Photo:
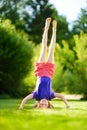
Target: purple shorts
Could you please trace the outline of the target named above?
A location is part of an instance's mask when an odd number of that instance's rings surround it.
[[[37,79],[36,88],[34,92],[33,93],[33,98],[34,98],[39,101],[40,100],[46,98],[44,99],[51,100],[53,97],[54,99],[54,92],[52,90],[52,82],[50,78],[45,76],[41,77]]]

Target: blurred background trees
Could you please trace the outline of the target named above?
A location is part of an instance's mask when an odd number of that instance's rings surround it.
[[[24,0],[26,1],[20,0],[0,0],[1,2],[0,1],[1,6],[0,11],[0,15],[1,19],[6,19],[6,18],[11,20],[14,25],[15,23],[16,28],[19,29],[24,30],[28,35],[29,33],[29,40],[31,40],[36,43],[34,44],[39,44],[41,42],[43,30],[44,28],[44,23],[46,18],[48,17],[52,17],[52,18],[57,20],[58,22],[58,30],[60,30],[60,34],[59,32],[57,32],[58,34],[57,41],[60,41],[61,43],[61,39],[67,39],[69,34],[68,25],[67,19],[63,16],[58,15],[58,13],[57,11],[52,4],[49,3],[49,0]],[[49,37],[50,39],[51,32],[51,28],[50,31]]]
[[[76,21],[74,21],[73,25],[73,29],[72,30],[73,34],[80,34],[81,29],[82,30],[86,33],[87,33],[87,8],[82,8],[80,13],[79,13],[78,17]]]
[[[34,69],[34,64],[37,60],[40,52],[40,45],[44,28],[44,23],[46,18],[48,17],[52,17],[52,19],[56,19],[58,23],[57,30],[57,41],[55,53],[55,61],[57,65],[54,78],[53,79],[53,87],[55,91],[61,92],[65,91],[71,93],[78,93],[83,94],[86,99],[87,97],[87,85],[86,87],[87,81],[87,8],[82,8],[78,16],[77,20],[73,22],[72,28],[70,31],[69,27],[69,24],[66,17],[58,14],[58,13],[55,7],[51,4],[50,4],[49,0],[0,0],[0,94],[4,94],[5,93],[16,97],[20,96],[24,96],[28,93],[29,93],[34,89],[35,85],[36,78],[33,71]],[[49,38],[48,42],[50,42],[51,34],[52,34],[52,30],[50,27],[49,32]]]
[[[81,31],[80,36],[76,35],[75,34],[73,39],[75,43],[75,44],[71,50],[69,47],[69,43],[68,43],[64,41],[62,42],[63,46],[62,48],[60,45],[58,45],[56,46],[55,57],[55,59],[57,66],[55,73],[55,75],[53,79],[53,85],[55,90],[58,91],[64,91],[72,93],[81,94],[83,94],[85,99],[87,99],[87,34],[82,32]]]
[[[28,36],[23,32],[20,33],[16,31],[15,27],[13,26],[9,20],[6,20],[0,23],[0,94],[8,93],[9,94],[12,96],[18,96],[20,92],[20,94],[21,96],[22,92],[22,88],[21,87],[21,92],[20,89],[19,89],[21,85],[23,80],[25,77],[29,72],[32,64],[31,59],[33,55],[33,47],[32,43],[28,41]],[[26,91],[27,93],[28,89],[26,88],[23,87],[24,89],[23,94]],[[26,90],[27,89],[27,91]]]

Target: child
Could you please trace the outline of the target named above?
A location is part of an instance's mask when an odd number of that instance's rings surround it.
[[[36,76],[37,76],[36,88],[35,91],[30,94],[24,98],[20,106],[20,109],[23,109],[24,105],[26,102],[27,101],[33,98],[37,100],[39,102],[34,106],[37,108],[51,108],[53,107],[50,103],[49,101],[54,98],[57,97],[57,98],[61,98],[64,102],[67,108],[69,108],[70,107],[67,102],[67,101],[64,96],[58,93],[53,92],[52,89],[52,82],[51,80],[53,76],[55,68],[54,59],[54,52],[56,40],[56,31],[57,23],[54,19],[53,22],[53,26],[52,31],[53,31],[50,45],[48,54],[48,58],[46,62],[45,60],[47,48],[47,43],[48,31],[50,24],[51,20],[50,16],[49,18],[47,18],[45,23],[45,27],[42,40],[42,48],[40,56],[38,61],[35,65],[35,71],[34,71]]]

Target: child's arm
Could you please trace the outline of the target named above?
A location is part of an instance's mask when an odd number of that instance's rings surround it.
[[[61,98],[64,102],[67,108],[68,108],[69,110],[70,106],[67,101],[65,97],[64,96],[64,95],[58,93],[54,93],[54,96],[58,98]]]
[[[29,100],[33,98],[33,93],[30,94],[23,99],[20,105],[19,109],[23,109],[24,108],[24,104]]]

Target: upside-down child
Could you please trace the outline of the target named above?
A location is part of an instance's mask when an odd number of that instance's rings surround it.
[[[33,98],[36,99],[37,103],[35,106],[37,108],[51,108],[53,107],[50,102],[51,99],[56,98],[61,98],[64,102],[67,108],[70,108],[69,104],[67,102],[66,97],[65,99],[64,95],[57,93],[52,90],[52,78],[54,74],[55,67],[54,60],[54,52],[56,40],[56,33],[57,23],[54,19],[52,25],[53,25],[52,30],[52,36],[50,45],[48,55],[47,61],[45,58],[46,58],[47,45],[48,31],[50,24],[51,20],[50,16],[49,18],[47,18],[45,23],[45,27],[42,40],[42,47],[40,56],[38,61],[35,65],[35,71],[34,71],[37,78],[36,87],[34,91],[23,99],[21,103],[19,108],[22,109],[23,109],[25,103],[29,100]]]

